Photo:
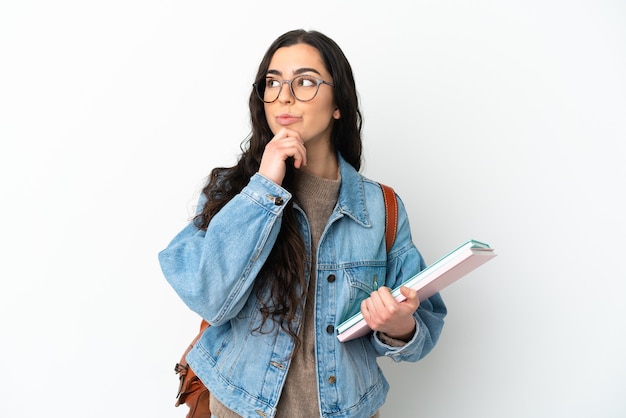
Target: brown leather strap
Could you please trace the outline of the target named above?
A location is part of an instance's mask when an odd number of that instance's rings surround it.
[[[175,406],[179,406],[181,404],[186,402],[186,396],[190,387],[196,379],[195,372],[187,365],[186,356],[190,351],[202,335],[203,333],[209,326],[208,322],[202,319],[199,332],[184,352],[179,363],[176,363],[174,371],[179,375],[179,386]]]
[[[177,364],[177,368],[180,365],[184,366],[183,367],[187,366],[186,357],[186,356],[191,350],[195,344],[199,339],[202,335],[203,333],[209,326],[208,322],[206,320],[202,319],[199,332],[189,345],[183,354],[181,358],[180,363]]]
[[[386,250],[389,252],[395,240],[398,223],[398,205],[395,193],[392,187],[381,184],[380,185],[382,189],[386,213],[385,228]]]

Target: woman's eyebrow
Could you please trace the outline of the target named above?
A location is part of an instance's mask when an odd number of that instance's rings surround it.
[[[294,75],[295,73],[296,75],[308,72],[313,72],[319,75],[321,75],[320,72],[313,68],[309,68],[305,67],[306,68],[301,68],[294,71]]]
[[[314,68],[307,67],[303,67],[295,70],[293,72],[294,75],[297,75],[309,72],[312,72],[317,74],[321,76],[320,72]],[[282,76],[282,72],[279,71],[274,69],[268,69],[267,74]]]

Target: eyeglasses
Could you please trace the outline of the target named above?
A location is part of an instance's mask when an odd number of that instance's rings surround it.
[[[334,87],[333,84],[309,75],[301,75],[289,80],[281,80],[272,77],[268,77],[253,84],[254,88],[259,99],[266,103],[271,103],[277,100],[285,83],[289,85],[290,91],[294,98],[303,102],[309,101],[315,98],[319,90],[320,84],[325,84]]]

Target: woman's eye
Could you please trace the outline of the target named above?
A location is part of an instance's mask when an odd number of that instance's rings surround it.
[[[266,88],[278,88],[280,85],[281,84],[279,80],[273,79],[266,79]]]
[[[316,86],[316,79],[312,77],[302,76],[304,77],[299,77],[297,80],[297,86],[302,87],[312,87]]]

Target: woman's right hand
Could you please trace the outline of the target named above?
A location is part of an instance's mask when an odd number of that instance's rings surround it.
[[[285,162],[289,157],[293,157],[294,161],[294,166],[297,170],[306,164],[306,149],[302,140],[298,132],[283,127],[266,146],[261,161],[259,171],[260,174],[281,186],[286,172]]]

